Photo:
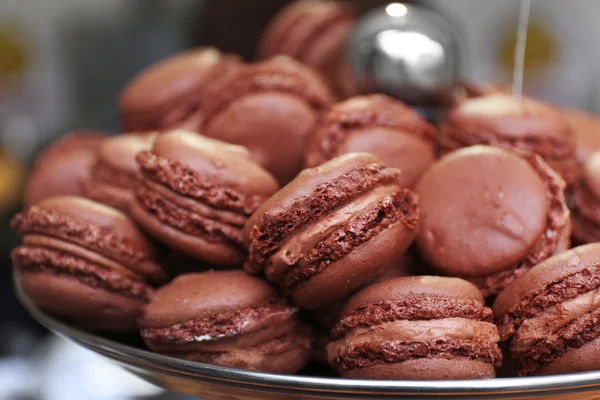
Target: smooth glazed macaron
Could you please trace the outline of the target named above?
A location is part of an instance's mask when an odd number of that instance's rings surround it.
[[[370,285],[353,296],[343,309],[340,320],[332,330],[333,341],[327,347],[328,359],[332,367],[336,369],[346,378],[369,379],[427,380],[487,379],[496,377],[496,368],[502,365],[502,354],[498,346],[498,329],[493,323],[492,311],[485,305],[483,296],[475,286],[461,279],[454,278],[422,276],[399,278]]]
[[[575,242],[582,244],[596,242],[600,241],[600,151],[590,155],[583,166],[580,180],[571,189],[573,232],[573,238]]]
[[[213,48],[198,48],[176,54],[157,63],[141,71],[129,81],[120,94],[118,107],[123,132],[160,131],[171,128],[188,129],[199,133],[202,120],[202,99],[205,92],[213,83],[239,66],[238,57],[223,53]]]
[[[273,174],[282,184],[290,181],[302,168],[304,154],[308,138],[326,110],[332,102],[332,96],[328,88],[314,72],[305,66],[287,57],[277,57],[266,61],[245,66],[213,86],[206,96],[204,107],[204,121],[202,134],[231,143],[245,146],[250,150],[254,159]]]
[[[247,257],[242,241],[242,230],[249,216],[269,197],[278,189],[277,183],[271,175],[252,160],[248,151],[244,148],[201,136],[192,132],[176,130],[158,135],[150,151],[139,152],[137,159],[142,176],[142,184],[137,187],[135,200],[131,203],[129,211],[138,224],[157,240],[175,250],[216,267],[241,267]]]
[[[342,154],[357,152],[368,152],[377,156],[385,165],[400,169],[401,173],[399,180],[402,187],[412,188],[426,169],[435,161],[437,150],[437,131],[411,108],[399,101],[383,95],[370,95],[354,97],[331,107],[311,138],[305,157],[305,167],[314,167]]]
[[[258,49],[258,59],[266,59],[279,54],[286,55],[314,68],[325,76],[333,87],[338,86],[340,64],[342,60],[345,42],[356,20],[355,10],[348,2],[303,0],[294,2],[285,7],[274,17],[265,30],[259,42]]]
[[[79,182],[83,177],[87,176],[95,158],[95,151],[104,137],[102,133],[89,130],[79,130],[70,132],[54,141],[39,154],[34,163],[32,171],[27,181],[24,196],[24,208],[28,208],[44,199],[59,195],[83,195]]]
[[[69,196],[56,196],[42,201],[15,216],[10,224],[22,236],[22,244],[11,252],[14,267],[20,272],[23,290],[41,309],[66,319],[75,325],[88,329],[100,331],[131,331],[136,329],[136,321],[152,290],[149,284],[165,281],[166,275],[158,259],[156,251],[131,220],[119,211],[81,197]]]
[[[577,162],[582,166],[592,154],[600,150],[600,119],[597,115],[579,110],[571,109],[564,111],[570,123],[576,139],[576,156]]]
[[[598,263],[600,256],[600,244],[597,243],[574,248],[548,259],[537,265],[512,283],[498,295],[493,307],[494,313],[502,341],[512,337],[510,345],[511,355],[517,362],[520,375],[550,375],[600,370],[600,330],[598,325],[600,320],[600,267]]]
[[[136,155],[140,152],[150,150],[157,133],[132,133],[125,135],[120,135],[104,139],[96,151],[96,160],[90,171],[89,175],[81,180],[82,189],[85,196],[95,201],[106,204],[122,211],[127,212],[129,204],[134,198],[134,191],[140,180],[139,167],[136,161]]]
[[[242,271],[213,271],[202,273],[181,275],[155,292],[139,321],[141,336],[148,347],[154,351],[183,359],[230,367],[278,373],[296,373],[309,361],[311,350],[311,336],[307,327],[302,324],[297,316],[297,310],[280,297],[267,283]]]
[[[400,259],[416,235],[419,218],[418,198],[411,190],[402,188],[398,182],[399,170],[383,166],[375,156],[365,153],[352,153],[334,159],[313,169],[307,169],[258,208],[245,225],[244,240],[250,254],[244,268],[253,273],[263,272],[269,280],[277,283],[281,288],[301,309],[318,309],[344,298],[362,285],[373,281]]]
[[[579,170],[576,161],[576,153],[575,136],[569,122],[562,111],[549,104],[528,98],[517,99],[505,93],[494,93],[488,95],[466,100],[460,103],[448,113],[440,128],[441,148],[446,152],[463,147],[480,144],[517,148],[537,153],[570,184],[578,178]]]
[[[547,165],[540,156],[529,152],[489,146],[472,146],[450,153],[443,157],[425,173],[415,190],[420,197],[421,223],[416,243],[421,256],[439,274],[459,277],[472,281],[480,288],[486,297],[496,294],[509,283],[534,265],[553,255],[560,246],[564,230],[569,228],[569,214],[564,195],[565,184],[562,178]]]

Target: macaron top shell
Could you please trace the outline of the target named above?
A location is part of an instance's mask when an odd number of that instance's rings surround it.
[[[181,275],[152,295],[151,301],[146,309],[144,318],[140,320],[140,328],[159,328],[191,320],[212,317],[222,313],[226,313],[253,307],[262,306],[269,302],[277,299],[277,295],[273,288],[263,281],[249,275],[245,271],[235,270],[189,274]]]
[[[305,66],[285,56],[278,56],[268,60],[245,66],[220,81],[207,92],[204,99],[204,126],[206,127],[216,115],[241,96],[251,93],[264,92],[279,92],[293,94],[305,100],[311,107],[320,112],[327,108],[333,101],[332,96],[324,82],[311,70]]]
[[[249,193],[268,196],[277,190],[278,184],[271,174],[251,160],[250,154],[246,148],[205,137],[192,132],[180,130],[174,130],[159,136],[154,143],[151,153],[162,158],[175,161],[183,165],[206,181],[240,190]],[[182,175],[179,179],[186,179]]]
[[[590,191],[595,197],[600,199],[600,151],[594,153],[589,156],[587,162],[583,165],[582,181]]]
[[[421,201],[421,229],[417,239],[420,250],[427,261],[446,274],[468,277],[494,274],[525,258],[544,232],[550,207],[548,192],[544,179],[528,161],[515,153],[503,149],[484,146],[473,146],[452,153],[443,158],[424,175],[416,189]]]
[[[442,125],[442,135],[446,134],[466,145],[483,143],[488,144],[507,144],[535,152],[545,157],[567,157],[575,151],[575,139],[570,124],[561,111],[548,104],[528,98],[516,99],[508,94],[500,93],[496,93],[465,100],[459,104],[454,109],[450,111]]]
[[[164,280],[166,274],[158,262],[156,251],[131,220],[124,214],[110,207],[80,197],[70,196],[56,196],[43,201],[14,217],[11,223],[14,229],[22,236],[42,234],[69,242],[97,252],[111,259],[117,260],[140,275],[152,281],[156,282]]]
[[[96,163],[121,172],[133,175],[138,173],[139,168],[135,159],[136,155],[140,152],[151,148],[153,142],[157,135],[155,132],[149,132],[147,133],[129,133],[122,135],[115,136],[104,139],[97,149],[96,156]]]
[[[362,309],[372,304],[387,301],[392,301],[412,297],[420,297],[433,298],[438,297],[462,299],[471,299],[484,305],[484,299],[482,294],[476,286],[462,279],[445,277],[431,276],[414,276],[412,277],[403,277],[375,283],[366,287],[353,296],[346,304],[342,311],[341,315],[342,319],[358,309]]]
[[[320,126],[312,138],[306,160],[307,167],[312,167],[335,157],[343,143],[354,131],[378,127],[392,129],[420,139],[429,143],[433,147],[437,139],[437,130],[422,118],[411,108],[401,102],[392,99],[384,95],[377,94],[373,95],[354,97],[331,107]]]
[[[597,115],[579,110],[572,109],[564,111],[570,123],[576,138],[576,151],[578,163],[582,164],[596,151],[600,150],[600,120]]]
[[[203,85],[207,83],[213,76],[214,71],[225,63],[237,63],[237,58],[222,53],[218,50],[213,48],[197,48],[165,59],[139,72],[125,87],[121,93],[119,101],[119,109],[125,113],[133,113],[151,111],[164,106],[168,102],[178,98],[192,91],[197,92],[204,89]]]

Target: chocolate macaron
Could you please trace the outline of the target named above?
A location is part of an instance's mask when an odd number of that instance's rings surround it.
[[[600,241],[600,151],[590,155],[583,166],[580,180],[570,189],[572,205],[573,235],[574,241],[580,244],[596,242]]]
[[[245,66],[213,86],[206,95],[204,107],[204,121],[202,134],[231,143],[245,146],[250,150],[254,159],[273,174],[282,184],[290,181],[302,168],[304,154],[308,138],[326,110],[332,102],[332,96],[325,84],[312,70],[287,57],[277,57],[270,60]]]
[[[596,243],[575,248],[548,259],[537,265],[512,283],[498,295],[493,308],[502,341],[511,338],[510,348],[512,357],[517,361],[520,376],[563,374],[596,370],[600,370],[600,268],[598,264],[600,257],[600,244]]]
[[[323,74],[334,88],[338,84],[340,64],[342,59],[345,42],[355,22],[356,16],[352,5],[341,1],[328,1],[302,0],[292,3],[279,12],[268,25],[261,38],[258,47],[258,59],[266,59],[279,54],[289,56],[315,69]]]
[[[78,326],[97,331],[131,331],[136,329],[136,321],[152,290],[150,284],[162,282],[167,277],[158,260],[156,251],[131,220],[119,211],[80,197],[58,196],[43,200],[14,217],[11,222],[12,226],[22,237],[22,244],[11,252],[14,267],[20,271],[23,289],[40,308],[68,320]]]
[[[249,152],[244,148],[201,136],[192,132],[176,130],[158,135],[150,151],[139,152],[137,159],[142,176],[142,183],[136,189],[136,197],[128,210],[139,225],[160,242],[175,250],[216,267],[241,267],[247,257],[242,241],[242,230],[249,216],[269,197],[278,189],[277,182],[268,172],[252,161]]]
[[[440,277],[422,276],[399,278],[370,285],[353,296],[344,307],[339,321],[331,332],[334,339],[327,348],[329,362],[344,378],[418,380],[480,379],[495,378],[497,367],[502,365],[502,354],[498,346],[498,329],[493,323],[492,311],[485,306],[483,296],[475,286],[461,279]]]
[[[426,169],[435,161],[437,150],[437,131],[411,108],[399,101],[383,95],[370,95],[354,97],[331,107],[311,138],[305,157],[305,167],[313,167],[342,154],[356,152],[367,152],[375,154],[385,165],[400,169],[401,173],[399,180],[402,187],[412,188]]]
[[[96,151],[96,160],[90,171],[89,175],[81,180],[82,189],[86,197],[126,212],[130,203],[134,197],[134,190],[140,181],[139,167],[136,161],[136,155],[140,152],[149,150],[156,136],[156,133],[134,133],[116,136],[104,139]]]
[[[119,112],[123,132],[160,131],[164,129],[175,128],[186,129],[199,132],[202,121],[202,99],[206,89],[217,80],[226,75],[238,66],[239,62],[237,57],[222,53],[215,48],[196,48],[167,58],[139,72],[123,89],[119,97]]]
[[[416,235],[419,218],[418,197],[398,184],[399,170],[383,166],[375,156],[365,153],[352,153],[334,159],[316,168],[304,170],[292,181],[259,207],[245,225],[244,240],[250,254],[244,268],[253,273],[263,272],[269,280],[277,283],[301,309],[318,309],[344,298],[360,286],[376,279],[399,260]]]
[[[415,190],[420,197],[421,215],[421,225],[416,243],[422,257],[437,273],[464,278],[473,282],[481,289],[486,297],[496,294],[509,283],[534,265],[553,255],[561,245],[564,230],[569,228],[569,214],[564,195],[565,184],[562,178],[544,162],[540,156],[526,151],[487,146],[472,146],[450,153],[443,157],[425,173]]]
[[[570,109],[564,111],[570,123],[576,139],[576,156],[577,162],[581,165],[583,165],[591,155],[597,151],[600,151],[600,119],[597,115],[579,110]]]
[[[139,321],[141,336],[149,348],[157,352],[188,360],[238,368],[278,373],[296,373],[309,361],[311,349],[311,336],[309,330],[298,319],[296,309],[280,298],[268,284],[261,280],[250,276],[243,271],[223,271],[181,275],[155,292]]]
[[[546,162],[562,176],[569,185],[576,181],[579,171],[576,161],[575,137],[569,122],[562,111],[549,104],[528,98],[517,99],[505,93],[493,93],[461,102],[448,113],[440,128],[440,133],[442,150],[446,152],[471,145],[482,144],[516,148],[534,152],[542,156]]]
[[[101,133],[96,131],[81,130],[70,132],[54,141],[39,154],[34,163],[32,171],[27,181],[24,196],[24,208],[29,207],[46,198],[61,195],[83,195],[79,181],[88,175],[90,169],[95,159],[95,151],[105,136]]]

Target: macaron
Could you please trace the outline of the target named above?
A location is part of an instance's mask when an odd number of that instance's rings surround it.
[[[140,181],[139,167],[135,158],[140,151],[149,151],[156,136],[156,133],[133,133],[125,135],[116,136],[104,139],[100,144],[96,152],[96,160],[90,171],[89,175],[81,180],[82,189],[85,196],[98,202],[106,204],[127,213],[129,203],[134,199],[134,189]]]
[[[151,284],[165,281],[166,275],[158,259],[156,251],[131,220],[119,211],[84,198],[73,196],[56,196],[44,200],[16,215],[10,223],[22,238],[22,244],[10,252],[14,266],[20,273],[23,289],[41,309],[65,319],[77,326],[96,331],[134,331],[143,306],[147,301],[152,290]]]
[[[302,0],[291,3],[285,7],[274,17],[265,30],[258,44],[258,59],[266,59],[279,54],[289,56],[315,69],[323,74],[334,88],[338,84],[340,64],[342,60],[345,41],[349,35],[356,19],[355,11],[351,4],[339,1],[328,1]]]
[[[420,198],[421,214],[421,226],[415,242],[422,258],[439,274],[459,277],[472,281],[480,288],[486,297],[496,294],[517,277],[536,264],[553,255],[562,244],[561,240],[565,229],[569,229],[569,214],[564,195],[565,181],[536,154],[520,150],[488,146],[472,146],[450,153],[443,157],[426,172],[415,189]]]
[[[79,184],[80,180],[87,175],[95,159],[95,151],[105,136],[100,132],[89,130],[79,130],[70,132],[54,141],[37,156],[25,188],[23,206],[27,208],[46,198],[61,195],[83,195]]]
[[[150,150],[139,153],[136,158],[142,175],[141,184],[137,186],[135,200],[130,203],[130,214],[143,229],[160,242],[179,252],[215,267],[241,267],[247,255],[242,242],[242,230],[250,215],[279,188],[276,180],[265,170],[253,161],[245,148],[211,139],[189,131],[175,130],[158,136]]]
[[[485,306],[483,296],[475,286],[459,278],[420,276],[399,278],[373,284],[356,293],[344,307],[339,321],[331,332],[334,339],[327,347],[328,359],[331,366],[339,371],[343,377],[362,379],[433,380],[481,379],[496,377],[496,368],[502,365],[502,354],[498,346],[499,337],[497,328],[493,323],[492,310]]]
[[[368,152],[377,156],[385,165],[400,169],[401,173],[399,180],[402,187],[412,188],[426,169],[435,161],[437,150],[437,131],[411,108],[399,101],[383,95],[356,96],[331,107],[311,138],[305,157],[305,167],[313,167],[342,154],[357,152]]]
[[[590,156],[582,167],[582,175],[580,180],[570,190],[572,206],[573,234],[574,241],[580,244],[596,242],[600,241],[600,150]]]
[[[159,131],[171,128],[186,129],[199,132],[202,121],[202,97],[205,92],[215,81],[228,74],[238,66],[240,60],[235,56],[225,54],[214,48],[201,47],[173,55],[154,64],[136,74],[125,86],[120,93],[118,107],[123,132]]]
[[[171,356],[188,360],[230,367],[278,373],[296,373],[308,362],[311,352],[311,333],[299,320],[296,309],[281,298],[276,293],[267,283],[240,270],[230,271],[218,271],[181,275],[155,292],[139,321],[139,327],[142,338],[151,350]]]
[[[569,109],[564,111],[570,123],[576,139],[576,156],[577,162],[581,165],[583,165],[591,155],[597,151],[600,151],[600,119],[597,115],[584,111],[572,109]]]
[[[600,257],[600,244],[596,243],[574,248],[548,259],[537,265],[512,283],[499,294],[493,306],[494,313],[502,341],[512,337],[510,344],[511,355],[517,362],[519,374],[523,376],[536,375],[550,375],[600,370],[600,330],[598,326],[600,319],[600,268],[598,264]]]
[[[309,68],[287,57],[277,57],[272,59],[243,67],[211,87],[206,96],[204,106],[204,120],[202,134],[227,142],[246,146],[251,152],[254,160],[271,172],[282,184],[291,180],[302,169],[304,154],[308,138],[325,111],[332,102],[332,95],[321,79]]]
[[[264,273],[269,281],[276,282],[286,295],[290,296],[295,304],[304,309],[319,309],[344,298],[361,286],[376,279],[401,258],[417,233],[419,218],[418,198],[411,190],[402,188],[398,183],[399,169],[385,167],[372,153],[352,153],[338,157],[315,168],[302,171],[298,176],[259,207],[246,224],[243,235],[245,244],[250,251],[245,266],[246,270],[253,273]]]
[[[440,128],[440,138],[442,150],[448,152],[459,148],[478,144],[493,145],[516,148],[537,153],[570,184],[578,178],[579,170],[576,161],[576,153],[575,136],[569,122],[562,111],[549,104],[529,98],[517,99],[506,93],[495,93],[465,100],[449,111]]]

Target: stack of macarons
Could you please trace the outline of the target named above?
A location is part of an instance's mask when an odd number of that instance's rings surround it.
[[[116,332],[140,335],[148,349],[167,356],[228,367],[294,374],[314,360],[328,363],[341,377],[352,379],[491,379],[507,358],[516,361],[514,375],[552,374],[600,369],[597,354],[600,332],[600,296],[600,195],[600,123],[591,116],[564,111],[531,98],[513,99],[504,87],[465,88],[436,128],[408,105],[379,93],[340,99],[339,51],[355,15],[343,2],[299,1],[281,12],[267,29],[260,45],[260,61],[248,63],[212,48],[201,48],[174,55],[136,74],[121,92],[118,106],[124,134],[73,133],[55,142],[39,156],[27,186],[23,210],[11,222],[23,241],[10,255],[24,291],[39,308],[75,326],[102,334]],[[571,235],[576,243],[588,245],[571,249]]]

